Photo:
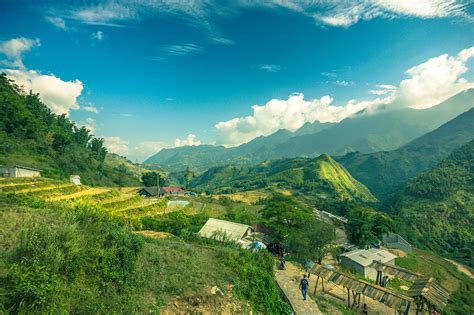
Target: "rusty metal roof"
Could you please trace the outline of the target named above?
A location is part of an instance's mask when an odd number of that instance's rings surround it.
[[[447,305],[449,297],[449,291],[442,286],[433,278],[423,278],[417,280],[408,291],[408,295],[412,297],[418,296],[422,296],[428,300],[428,301],[437,306],[443,308]]]
[[[420,274],[413,272],[397,266],[391,265],[386,264],[379,261],[373,261],[371,265],[369,266],[379,271],[381,271],[400,279],[412,282],[414,282],[423,276],[420,275]]]
[[[413,298],[393,291],[350,276],[321,266],[317,266],[312,269],[312,272],[326,280],[350,289],[373,299],[390,307],[404,312],[408,307],[411,302],[413,302]]]

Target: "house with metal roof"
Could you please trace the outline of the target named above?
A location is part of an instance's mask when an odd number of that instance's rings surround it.
[[[377,271],[372,265],[373,261],[378,261],[388,265],[394,265],[396,256],[386,250],[374,248],[368,249],[359,249],[346,253],[342,254],[340,257],[341,265],[354,271],[362,275],[367,278],[371,279],[376,280],[377,276]]]
[[[246,237],[250,236],[254,233],[254,229],[251,226],[213,218],[210,218],[198,233],[200,236],[208,238],[214,238],[218,240],[223,240],[227,239],[232,241],[239,242],[244,241]]]
[[[407,253],[411,253],[412,251],[412,245],[409,243],[402,237],[398,234],[391,232],[390,232],[384,236],[382,240],[382,241],[384,245],[385,246],[389,248],[399,249]]]
[[[5,177],[10,177],[14,178],[21,177],[40,177],[42,172],[38,169],[23,166],[15,165],[8,166],[2,165],[4,166],[0,166],[0,176]]]

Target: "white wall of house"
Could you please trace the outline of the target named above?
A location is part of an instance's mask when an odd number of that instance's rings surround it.
[[[0,175],[6,177],[39,177],[41,176],[40,171],[29,169],[18,167],[0,167]]]

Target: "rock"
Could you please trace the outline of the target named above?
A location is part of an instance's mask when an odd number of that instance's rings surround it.
[[[224,296],[224,293],[216,286],[215,286],[211,288],[210,292],[211,294],[216,295]]]

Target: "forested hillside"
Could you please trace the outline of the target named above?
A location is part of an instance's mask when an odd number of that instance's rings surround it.
[[[67,178],[72,174],[80,175],[84,183],[95,185],[139,185],[139,179],[119,168],[111,166],[104,162],[107,155],[107,151],[101,138],[96,138],[84,127],[79,127],[72,122],[64,115],[54,115],[49,108],[41,102],[37,94],[26,93],[8,79],[4,73],[0,77],[0,164],[17,164],[41,169],[44,176],[54,178]]]
[[[431,108],[420,110],[409,108],[382,111],[377,114],[368,114],[363,112],[343,120],[338,123],[321,123],[317,121],[311,123],[307,123],[293,133],[287,130],[279,130],[266,137],[259,137],[237,147],[230,148],[208,145],[182,147],[163,150],[146,160],[144,164],[158,164],[168,171],[178,171],[187,166],[198,172],[203,172],[212,167],[230,164],[239,165],[250,165],[271,159],[299,157],[314,157],[324,153],[339,155],[355,151],[366,153],[394,150],[423,135],[434,130],[474,106],[474,88],[460,93]]]
[[[365,184],[380,200],[384,200],[396,191],[410,179],[416,176],[422,172],[430,169],[451,153],[474,138],[474,108],[453,119],[437,129],[423,136],[400,148],[392,151],[384,151],[366,154],[360,153],[352,153],[339,157],[334,158],[341,164],[358,180]]]
[[[226,193],[256,189],[269,189],[276,188],[292,190],[296,193],[315,197],[319,199],[356,200],[367,202],[373,202],[377,200],[364,185],[357,181],[340,165],[328,155],[324,154],[314,159],[304,158],[284,159],[264,162],[254,166],[227,166],[212,168],[197,178],[191,183],[192,187],[198,190],[216,193]]]
[[[472,251],[474,247],[474,238],[472,232],[474,228],[474,142],[473,140],[456,151],[431,170],[410,181],[406,186],[386,207],[395,219],[401,232],[418,247],[430,249],[442,254],[449,256],[473,266]]]

